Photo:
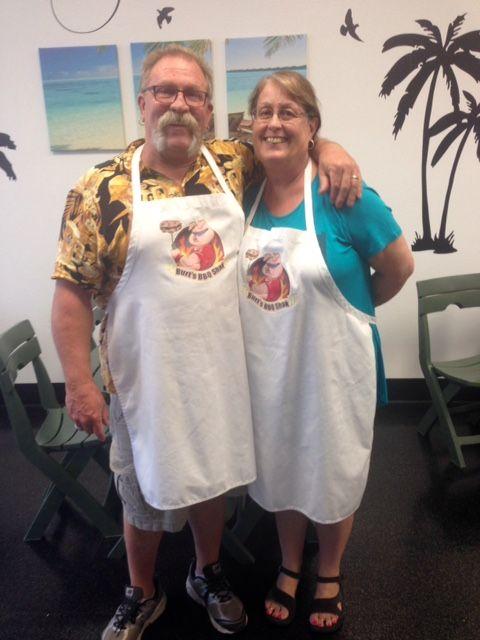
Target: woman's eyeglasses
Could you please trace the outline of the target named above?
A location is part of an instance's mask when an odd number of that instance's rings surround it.
[[[276,113],[273,109],[265,107],[258,110],[256,110],[252,113],[252,117],[256,120],[260,121],[265,122],[269,121],[276,115],[281,122],[288,122],[307,115],[305,112],[297,112],[290,108],[280,108]]]

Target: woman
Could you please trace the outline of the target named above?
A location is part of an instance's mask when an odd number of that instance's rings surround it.
[[[313,631],[330,633],[341,627],[345,614],[339,566],[351,531],[354,514],[361,501],[368,474],[376,401],[385,399],[385,380],[374,314],[375,306],[386,302],[398,292],[414,269],[411,253],[390,211],[373,190],[365,186],[363,198],[349,210],[337,211],[327,197],[319,195],[316,168],[308,157],[321,122],[314,90],[308,81],[295,72],[277,72],[259,82],[250,99],[255,153],[264,166],[266,179],[255,195],[239,257],[239,278],[242,322],[244,328],[254,424],[258,479],[249,488],[251,496],[264,508],[275,513],[283,561],[275,585],[266,596],[265,611],[270,622],[285,625],[293,620],[307,522],[314,521],[319,543],[316,591],[309,622]]]

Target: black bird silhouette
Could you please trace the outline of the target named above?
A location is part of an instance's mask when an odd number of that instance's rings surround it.
[[[174,11],[174,7],[165,7],[162,9],[157,11],[159,15],[157,17],[157,22],[160,29],[162,28],[162,24],[165,20],[168,25],[171,22],[172,18],[169,14],[173,11]]]
[[[11,164],[8,159],[3,152],[0,152],[0,167],[6,174],[8,178],[12,180],[16,180],[17,178],[14,172]],[[0,133],[0,147],[5,147],[11,149],[16,149],[16,145],[9,135],[5,133]]]
[[[363,40],[357,35],[356,30],[360,24],[353,24],[352,11],[353,10],[349,9],[348,10],[345,17],[345,24],[342,24],[340,28],[340,33],[344,36],[349,35],[353,38],[363,43]]]

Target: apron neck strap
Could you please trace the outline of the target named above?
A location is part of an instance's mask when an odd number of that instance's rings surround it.
[[[209,150],[203,144],[201,147],[201,152],[205,158],[211,169],[226,195],[231,195],[233,198],[233,194],[228,186],[224,177],[213,157]]]
[[[304,201],[306,225],[306,231],[315,233],[315,229],[313,211],[311,180],[312,176],[312,163],[309,158],[304,174]],[[253,203],[246,221],[247,228],[251,223],[257,210],[263,194],[267,180],[265,179],[262,184]]]
[[[313,209],[312,194],[312,162],[310,158],[305,169],[304,178],[304,203],[306,227],[307,232],[315,235],[315,229]]]
[[[141,203],[141,195],[140,172],[140,163],[141,153],[145,144],[141,144],[135,151],[132,157],[131,166],[131,179],[132,189],[133,207]]]
[[[263,194],[266,185],[267,179],[265,178],[259,189],[251,208],[245,224],[247,228],[251,223],[254,217],[257,210]]]

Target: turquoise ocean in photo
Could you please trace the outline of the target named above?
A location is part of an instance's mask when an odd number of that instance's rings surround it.
[[[284,67],[263,69],[227,71],[227,91],[228,113],[234,113],[244,111],[246,119],[248,116],[248,98],[251,92],[257,83],[263,76],[272,74],[274,72],[287,69]],[[289,70],[296,71],[306,77],[306,65],[299,67],[290,67]]]
[[[117,78],[94,78],[86,79],[50,80],[43,83],[51,150],[56,151],[119,150],[125,148],[125,142],[119,82]]]

